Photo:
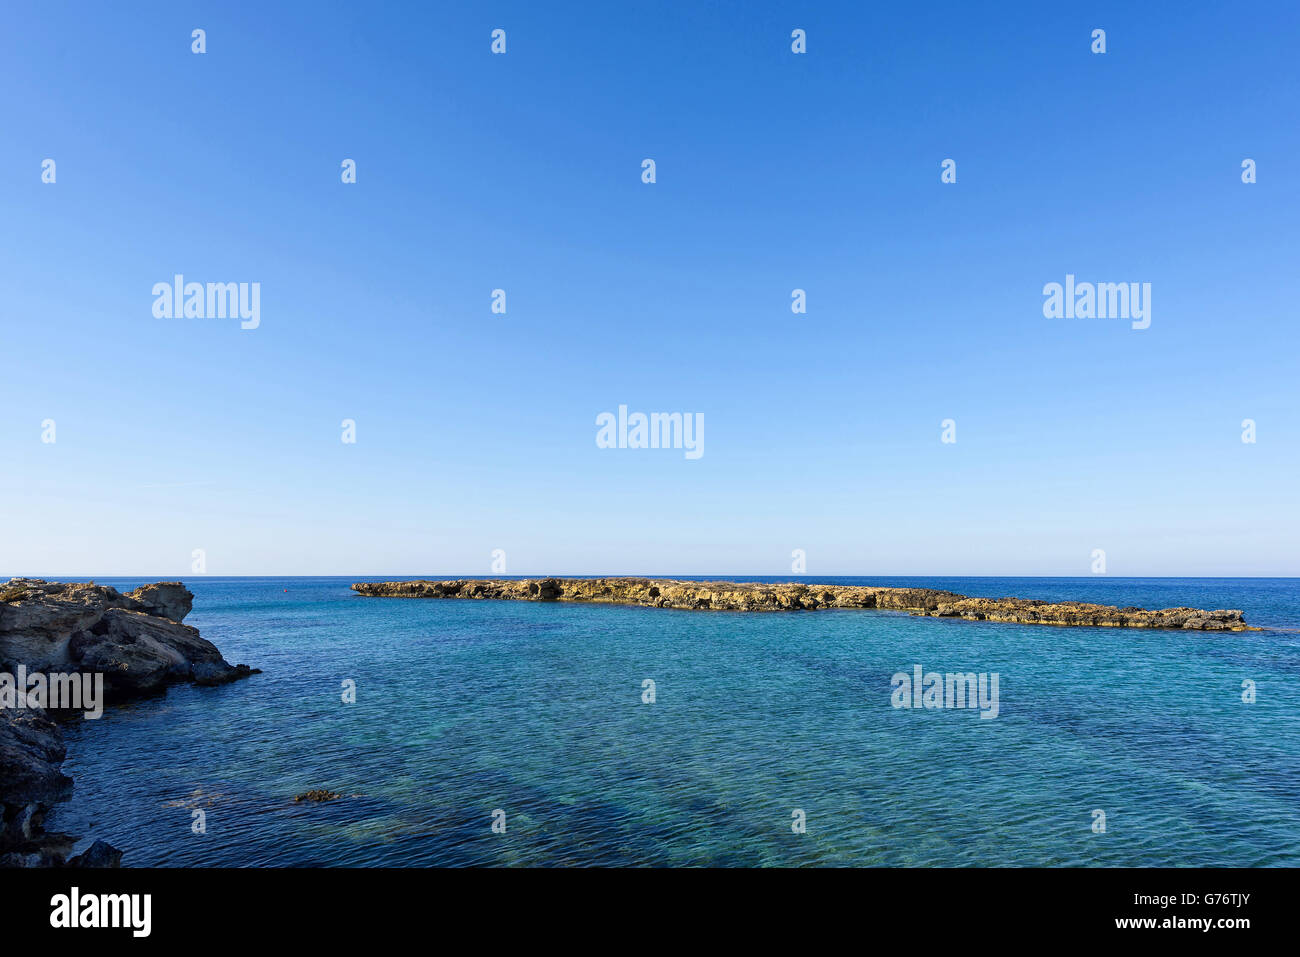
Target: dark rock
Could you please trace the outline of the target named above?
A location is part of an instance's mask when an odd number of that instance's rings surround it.
[[[313,789],[298,795],[294,797],[294,802],[297,803],[305,801],[318,803],[332,801],[342,797],[342,794],[323,789]]]
[[[73,782],[60,769],[66,752],[60,729],[38,708],[0,709],[0,865],[12,867],[56,865],[61,859],[56,835],[44,835],[42,825],[49,806],[66,796]]]
[[[28,804],[48,804],[64,796],[72,781],[59,770],[66,753],[60,729],[39,709],[0,710],[0,798],[5,808],[14,810],[4,815],[6,823],[17,821]]]
[[[96,840],[86,851],[69,859],[66,866],[81,868],[116,868],[120,867],[123,852],[101,840]]]

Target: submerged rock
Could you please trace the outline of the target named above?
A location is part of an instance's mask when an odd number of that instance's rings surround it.
[[[1040,600],[974,598],[936,589],[785,583],[702,582],[640,578],[548,579],[474,579],[356,583],[351,588],[366,597],[448,598],[612,603],[687,610],[788,611],[846,608],[889,609],[925,616],[1027,624],[1237,631],[1250,630],[1239,610],[1207,611],[1189,608],[1149,610],[1075,602],[1046,603]]]
[[[298,795],[293,799],[295,803],[304,802],[314,802],[318,803],[332,801],[341,798],[342,794],[323,789],[313,789]]]
[[[69,859],[65,865],[69,867],[92,868],[119,868],[123,852],[101,840],[96,840],[86,851]]]

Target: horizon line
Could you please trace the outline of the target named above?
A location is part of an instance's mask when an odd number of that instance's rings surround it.
[[[235,574],[192,573],[188,575],[136,573],[27,573],[15,575],[0,572],[0,579],[7,581],[18,578],[52,581],[79,579],[150,579],[154,581],[174,581],[188,579],[289,579],[348,578],[357,580],[380,578],[388,579],[453,580],[627,578],[670,579],[679,578],[724,581],[740,578],[780,578],[791,583],[801,581],[816,582],[820,576],[807,574],[731,573],[724,575],[716,573],[681,572],[666,574],[609,572],[605,573],[505,573],[489,575],[396,573]],[[1300,575],[1273,574],[1239,575],[1212,574],[1182,575],[1045,574],[877,573],[826,573],[823,578],[919,578],[1121,580],[1156,580],[1229,579],[1249,580],[1266,579],[1300,580]]]

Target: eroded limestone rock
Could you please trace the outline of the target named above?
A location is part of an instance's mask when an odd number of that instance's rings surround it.
[[[1040,600],[974,598],[936,589],[789,583],[702,582],[640,578],[546,579],[484,579],[359,583],[351,587],[361,595],[381,597],[486,599],[612,603],[692,610],[791,611],[836,608],[865,608],[895,610],[924,616],[962,618],[967,620],[1069,626],[1168,628],[1215,631],[1240,631],[1250,629],[1239,610],[1207,611],[1189,608],[1150,610],[1074,602],[1047,603]]]

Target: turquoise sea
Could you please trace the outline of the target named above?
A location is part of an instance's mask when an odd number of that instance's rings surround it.
[[[107,840],[125,851],[124,865],[905,865],[1227,866],[1300,865],[1300,579],[820,578],[826,583],[922,584],[972,595],[1091,600],[1115,605],[1234,607],[1268,631],[1228,634],[1007,625],[858,610],[752,614],[556,604],[362,598],[348,585],[371,578],[188,579],[197,599],[189,620],[231,660],[262,668],[265,673],[221,689],[182,688],[66,726],[73,797],[50,814],[48,829]],[[977,710],[910,710],[891,707],[891,676],[919,664],[927,671],[999,673],[999,715],[982,721]],[[343,793],[331,804],[295,804],[292,797],[315,787]],[[343,680],[356,681],[356,704],[341,702]],[[791,831],[795,808],[806,813],[806,834]],[[1106,833],[1093,833],[1094,809],[1106,812]],[[655,703],[642,703],[643,680],[655,681]],[[1256,683],[1256,703],[1241,700],[1246,679]],[[192,833],[195,809],[205,815],[206,834]],[[497,809],[505,811],[505,834],[490,828]],[[144,580],[99,580],[126,589]]]

